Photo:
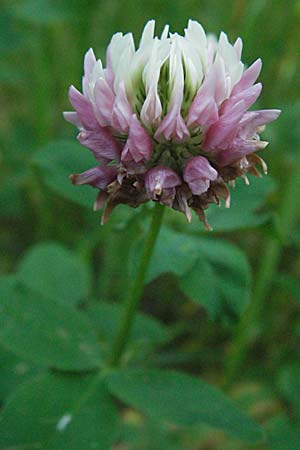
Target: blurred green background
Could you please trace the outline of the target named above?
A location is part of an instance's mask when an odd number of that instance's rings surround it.
[[[262,180],[252,180],[248,188],[239,183],[232,197],[232,210],[212,208],[207,215],[214,231],[208,234],[196,217],[189,226],[177,213],[168,212],[166,220],[173,230],[172,245],[179,246],[191,237],[210,263],[186,274],[186,279],[178,283],[174,276],[163,273],[174,271],[167,259],[169,248],[162,248],[156,259],[163,267],[151,277],[160,276],[156,282],[149,285],[143,297],[142,309],[171,327],[176,337],[161,349],[146,354],[150,363],[189,371],[226,388],[235,399],[269,430],[271,450],[300,450],[300,234],[299,229],[300,207],[300,40],[300,1],[296,0],[185,0],[139,2],[135,0],[71,0],[59,1],[41,0],[15,1],[2,0],[0,12],[0,94],[1,98],[0,135],[1,274],[4,278],[18,271],[25,284],[34,285],[37,292],[54,291],[53,286],[68,283],[71,290],[66,289],[66,297],[78,295],[79,306],[84,308],[90,298],[119,302],[126,287],[133,244],[142,233],[149,206],[136,210],[120,206],[114,213],[110,223],[100,229],[100,214],[91,212],[95,191],[88,187],[77,188],[69,184],[68,174],[91,167],[93,158],[75,142],[76,130],[62,119],[62,111],[71,109],[66,95],[70,83],[80,89],[83,55],[90,46],[105,62],[105,50],[113,33],[133,31],[137,45],[144,24],[151,18],[156,19],[158,35],[167,22],[173,31],[182,32],[189,18],[197,19],[208,32],[218,34],[223,29],[233,42],[239,35],[244,41],[243,62],[249,64],[259,57],[263,59],[262,81],[264,89],[256,108],[279,108],[283,111],[278,121],[268,126],[264,136],[271,144],[261,155],[268,163],[270,175]],[[199,434],[199,430],[168,433],[152,424],[148,426],[134,413],[126,410],[124,434],[119,449],[160,450],[184,448],[188,450],[223,449],[246,449],[245,445],[206,430]],[[3,405],[16,386],[37,370],[15,356],[2,344],[0,331],[0,399]],[[70,253],[69,273],[48,274],[60,265],[56,255],[52,261],[47,252],[30,260],[30,252],[49,240]],[[206,270],[213,270],[218,280],[218,294],[207,294],[214,286],[207,284]],[[174,259],[188,260],[188,253],[175,253]],[[219,261],[228,258],[225,269]],[[83,279],[78,281],[78,271],[82,273]],[[62,267],[66,264],[62,255]]]

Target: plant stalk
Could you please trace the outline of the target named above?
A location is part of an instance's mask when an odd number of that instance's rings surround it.
[[[260,266],[254,284],[254,288],[251,301],[245,311],[238,325],[225,371],[227,386],[231,385],[236,378],[246,357],[251,338],[264,314],[267,313],[266,308],[266,300],[275,274],[280,260],[282,248],[288,241],[294,227],[299,217],[300,204],[300,165],[296,163],[293,173],[288,177],[284,195],[281,201],[281,206],[278,213],[279,217],[279,232],[281,239],[271,236],[266,241]],[[268,307],[272,307],[269,303]]]
[[[147,234],[136,277],[131,288],[128,293],[128,295],[125,299],[123,313],[121,318],[119,331],[117,333],[114,341],[112,345],[111,357],[109,363],[109,367],[116,367],[119,363],[126,347],[134,320],[136,312],[141,296],[147,271],[162,222],[164,207],[157,202],[154,207],[153,210],[152,220]]]

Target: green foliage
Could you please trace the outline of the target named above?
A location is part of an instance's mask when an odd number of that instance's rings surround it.
[[[240,179],[237,179],[235,188],[230,188],[231,196],[230,209],[225,209],[223,204],[222,207],[215,205],[211,205],[207,212],[207,218],[214,231],[219,232],[245,229],[257,226],[265,222],[269,216],[266,212],[262,213],[259,211],[265,203],[269,195],[274,192],[275,185],[274,182],[270,176],[261,178],[249,177],[250,182],[250,186],[246,185],[244,181]],[[191,228],[196,229],[195,220]]]
[[[155,421],[146,420],[140,424],[126,424],[121,430],[121,434],[120,438],[121,442],[125,442],[130,445],[130,450],[147,450],[150,448],[155,448],[155,450],[180,450],[181,448],[180,438],[178,436],[178,432],[168,429],[171,428]],[[189,427],[189,436],[191,435]]]
[[[251,420],[237,409],[234,404],[219,391],[200,380],[174,371],[148,370],[127,370],[109,374],[107,378],[110,390],[123,401],[138,409],[156,420],[160,419],[178,425],[191,426],[203,423],[222,429],[246,441],[255,442],[262,440],[263,436],[261,429]]]
[[[278,387],[281,393],[285,400],[291,404],[294,408],[294,412],[297,416],[299,421],[300,421],[300,412],[299,408],[300,402],[300,364],[298,363],[293,365],[287,366],[281,371],[278,381]],[[298,426],[300,427],[300,422]]]
[[[218,312],[223,309],[226,311],[228,309],[230,313],[240,315],[248,304],[250,291],[250,268],[247,260],[244,254],[236,247],[224,241],[214,239],[197,239],[195,245],[198,241],[199,254],[209,262],[214,272],[215,279],[214,286],[216,290],[216,297]]]
[[[84,150],[80,145],[72,141],[56,141],[47,144],[36,153],[32,161],[33,165],[43,174],[44,181],[47,187],[59,195],[81,206],[92,207],[95,197],[95,193],[90,186],[75,187],[70,183],[69,176],[72,173],[79,173],[86,170],[94,165],[94,159],[87,149]]]
[[[180,289],[192,300],[204,306],[212,318],[225,313],[241,315],[249,300],[250,278],[250,268],[244,254],[236,247],[224,241],[208,239],[177,232],[169,228],[163,227],[159,236],[150,265],[147,278],[149,283],[160,275],[169,272],[176,276]],[[140,243],[138,243],[133,253],[131,274],[135,273],[139,253]]]
[[[28,362],[27,358],[22,359],[10,352],[1,347],[0,346],[0,401],[2,401],[10,394],[15,390],[18,385],[29,378],[35,374],[40,371],[40,367],[36,366],[29,362]]]
[[[218,286],[217,288],[218,281],[215,273],[211,264],[210,264],[203,258],[198,258],[192,268],[178,278],[179,287],[186,296],[193,301],[205,307],[211,317],[215,317],[220,311],[220,303],[218,300]]]
[[[277,287],[282,290],[283,293],[289,293],[290,296],[297,301],[299,301],[300,300],[299,295],[299,279],[294,276],[288,274],[290,273],[286,273],[282,274],[278,274],[275,281]]]
[[[269,436],[270,450],[295,450],[298,448],[300,440],[300,423],[296,424],[291,422],[285,416],[280,416],[273,419],[269,425]]]
[[[19,265],[17,275],[22,284],[37,293],[55,300],[61,301],[67,304],[74,305],[87,296],[91,287],[91,277],[87,265],[82,261],[78,259],[76,255],[55,243],[44,243],[33,247],[24,255]]]
[[[5,10],[3,10],[0,19],[1,34],[0,37],[0,52],[6,52],[11,51],[16,49],[22,44],[22,40],[20,35],[15,28],[14,20],[9,13]]]
[[[26,21],[32,24],[39,25],[55,25],[72,19],[72,16],[69,5],[63,5],[59,2],[55,0],[54,1],[46,0],[27,0],[15,6],[13,11],[15,16],[19,19]]]
[[[35,448],[42,448],[46,450],[83,450],[81,449],[109,450],[116,436],[117,420],[117,411],[107,391],[103,382],[99,377],[91,376],[87,377],[49,373],[37,377],[19,387],[15,394],[11,397],[3,411],[0,423],[0,449],[19,446],[27,450]]]
[[[86,317],[72,308],[59,301],[51,300],[25,288],[12,281],[1,280],[0,287],[1,298],[0,311],[0,343],[5,347],[21,357],[38,364],[49,366],[66,370],[85,370],[94,368],[101,364],[101,354],[95,333]]]
[[[238,1],[202,0],[138,2],[134,0],[65,0],[3,0],[0,7],[0,94],[1,98],[0,167],[1,182],[0,267],[0,449],[94,450],[298,450],[300,440],[299,303],[300,296],[299,169],[300,130],[299,125],[299,2],[263,0]],[[120,321],[123,298],[129,288],[128,278],[134,278],[148,210],[147,206],[135,211],[125,206],[117,207],[105,228],[98,228],[100,213],[91,213],[96,191],[88,186],[72,186],[68,175],[86,170],[95,164],[90,152],[76,143],[74,128],[63,121],[61,111],[71,109],[67,97],[68,85],[80,86],[83,54],[90,47],[105,61],[105,49],[113,33],[133,31],[137,43],[141,29],[149,18],[156,18],[158,35],[167,22],[173,32],[182,32],[189,17],[199,20],[210,33],[225,30],[232,41],[239,35],[244,40],[243,59],[247,65],[262,56],[263,67],[260,79],[265,87],[257,108],[281,108],[283,113],[279,120],[267,127],[263,137],[271,146],[260,155],[268,162],[270,175],[261,179],[250,177],[250,187],[240,180],[231,192],[231,207],[211,205],[206,215],[214,231],[208,234],[195,216],[190,224],[176,212],[167,214],[148,274],[139,313],[136,317],[126,354],[118,371],[99,374],[103,369]],[[239,368],[233,388],[228,388],[227,397],[211,385],[222,386],[226,384],[224,368],[229,357],[236,327],[245,310],[251,324],[243,365]],[[248,306],[264,292],[251,319]],[[268,442],[260,442],[261,430],[255,423],[263,423]],[[249,417],[237,409],[236,404],[249,413]],[[162,369],[152,369],[158,363]]]
[[[112,342],[112,340],[116,334],[121,318],[122,308],[120,305],[112,304],[105,302],[91,304],[88,308],[87,313],[97,332],[101,338],[108,342]],[[162,344],[170,339],[170,335],[166,327],[155,319],[140,313],[136,315],[134,324],[131,333],[131,345],[142,344],[147,345]]]

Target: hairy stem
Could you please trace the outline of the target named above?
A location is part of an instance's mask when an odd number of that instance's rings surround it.
[[[279,263],[282,249],[285,243],[288,239],[299,216],[300,180],[300,165],[298,164],[287,180],[286,188],[281,203],[281,207],[279,211],[279,231],[281,239],[271,236],[267,240],[263,249],[261,263],[254,284],[252,299],[244,313],[239,324],[232,344],[232,348],[227,362],[226,373],[227,384],[230,385],[235,379],[247,355],[248,348],[251,337],[263,315],[266,311],[266,299]]]
[[[135,316],[137,307],[139,303],[141,296],[147,271],[158,235],[161,226],[164,209],[164,207],[157,202],[153,210],[152,220],[149,229],[145,242],[142,254],[140,260],[136,277],[130,290],[129,291],[124,303],[123,315],[122,315],[119,328],[112,346],[111,358],[108,364],[112,367],[118,366],[119,363],[128,341]]]

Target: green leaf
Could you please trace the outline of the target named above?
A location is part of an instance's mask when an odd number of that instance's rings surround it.
[[[150,282],[163,273],[169,272],[179,276],[181,276],[187,273],[197,261],[199,257],[198,249],[195,245],[194,239],[181,233],[177,233],[166,227],[163,227],[160,232],[147,273],[146,281]],[[139,261],[136,256],[135,267]],[[138,249],[141,249],[139,244],[136,249],[136,255]],[[132,270],[135,272],[135,268]]]
[[[1,34],[0,35],[0,51],[2,54],[12,52],[25,44],[27,38],[25,34],[18,32],[16,25],[13,20],[9,11],[10,10],[5,10],[4,4],[1,8],[0,23]]]
[[[219,310],[219,305],[217,299],[216,285],[217,281],[214,271],[211,265],[203,259],[198,259],[194,265],[189,271],[178,278],[180,288],[190,299],[200,304],[207,309],[209,315],[213,317],[216,316]]]
[[[279,389],[285,399],[295,407],[295,411],[300,418],[299,404],[300,406],[300,365],[296,363],[286,367],[281,370],[277,383]]]
[[[271,419],[267,426],[268,432],[269,450],[296,450],[299,448],[300,436],[300,423],[293,423],[289,421],[287,417],[282,415],[275,418]]]
[[[121,317],[122,311],[122,306],[105,302],[98,302],[100,303],[90,305],[87,311],[88,317],[94,325],[95,329],[100,335],[103,338],[109,342],[111,342],[117,332]],[[130,337],[131,343],[142,342],[148,344],[159,344],[168,340],[170,336],[166,327],[153,318],[140,313],[138,313],[135,318]]]
[[[5,407],[0,417],[0,448],[16,447],[28,450],[35,448],[41,448],[45,450],[110,450],[115,438],[118,418],[116,408],[102,380],[97,376],[84,377],[71,375],[62,375],[49,373],[37,377],[19,387]]]
[[[299,301],[300,299],[300,294],[299,296],[300,291],[299,280],[297,276],[291,274],[285,273],[278,273],[275,279],[274,280],[276,287],[280,289],[282,293],[287,294],[292,297],[297,301]]]
[[[37,373],[40,369],[39,367],[35,366],[27,361],[16,356],[12,352],[7,352],[4,348],[0,347],[0,399],[1,401],[5,400],[10,393],[14,391],[17,386],[23,382]]]
[[[36,153],[32,160],[33,164],[39,168],[44,176],[44,181],[48,188],[64,198],[72,201],[79,205],[91,208],[95,199],[96,191],[90,186],[76,186],[72,185],[69,179],[70,174],[75,173],[79,173],[95,166],[95,160],[90,151],[73,141],[62,140],[52,142],[46,145]]]
[[[4,219],[4,217],[15,218],[20,217],[20,214],[24,214],[24,202],[22,196],[22,188],[18,184],[16,178],[10,175],[3,179],[1,183],[0,198],[1,210],[1,214]]]
[[[141,423],[128,424],[124,424],[120,431],[120,439],[121,447],[124,442],[124,447],[133,450],[182,450],[182,446],[179,441],[178,436],[171,430],[163,424],[148,420]]]
[[[269,176],[261,178],[253,177],[249,176],[250,186],[247,186],[242,179],[236,179],[236,186],[234,189],[230,188],[231,198],[231,204],[230,209],[226,209],[223,205],[220,207],[214,204],[210,205],[206,213],[207,219],[214,231],[231,231],[239,229],[247,229],[262,224],[268,219],[269,215],[265,213],[258,214],[257,211],[265,204],[268,197],[274,191],[276,186],[274,180]],[[199,230],[199,226],[193,220],[192,225],[193,230],[197,226],[197,230]]]
[[[97,367],[101,364],[102,358],[96,334],[86,316],[70,307],[60,302],[48,299],[12,282],[8,283],[0,281],[0,344],[20,357],[37,364],[44,366],[51,366],[65,370],[85,370]]]
[[[53,25],[61,23],[71,19],[71,15],[69,9],[68,4],[64,5],[56,0],[28,0],[22,2],[18,4],[13,8],[13,12],[18,19],[24,20],[34,24],[41,25]]]
[[[26,82],[26,79],[24,74],[17,71],[15,67],[7,61],[3,62],[4,61],[1,61],[0,66],[0,85],[5,86],[3,85],[7,85],[15,88],[18,87]],[[0,43],[0,48],[1,46],[1,41]]]
[[[279,176],[287,167],[293,167],[293,164],[297,164],[299,156],[298,150],[300,142],[300,132],[298,124],[298,119],[300,112],[300,99],[294,97],[282,104],[282,109],[284,112],[275,125],[267,128],[268,134],[270,134],[271,132],[270,141],[277,142],[277,146],[272,149],[273,158],[275,155],[275,163],[272,165],[277,165],[277,171]],[[282,154],[282,146],[286,148],[283,156]],[[286,163],[283,167],[282,163]],[[277,152],[274,156],[274,151]]]
[[[256,423],[242,412],[238,410],[234,403],[226,397],[222,392],[200,380],[196,378],[173,371],[151,370],[120,370],[107,375],[107,380],[109,388],[119,399],[143,412],[151,418],[185,426],[192,426],[205,423],[213,427],[221,429],[243,440],[254,442],[260,441],[263,437],[262,431]]]
[[[147,277],[148,282],[153,280],[160,275],[167,272],[173,273],[178,279],[180,288],[193,301],[206,307],[212,317],[228,312],[232,315],[241,315],[249,300],[250,282],[251,281],[249,264],[243,252],[233,245],[222,240],[200,237],[177,232],[167,227],[163,227],[158,238],[151,261]],[[135,273],[140,247],[140,242],[133,250],[131,273]]]
[[[91,286],[91,275],[85,263],[79,259],[78,255],[56,243],[41,243],[29,249],[25,254],[19,266],[17,274],[18,279],[27,287],[43,295],[55,300],[59,300],[66,304],[74,305],[87,296]]]
[[[218,295],[220,309],[230,310],[232,314],[240,315],[244,310],[249,301],[250,297],[251,273],[249,264],[245,254],[237,247],[223,240],[199,238],[194,241],[198,243],[198,249],[200,254],[211,264],[216,280],[216,288]]]

